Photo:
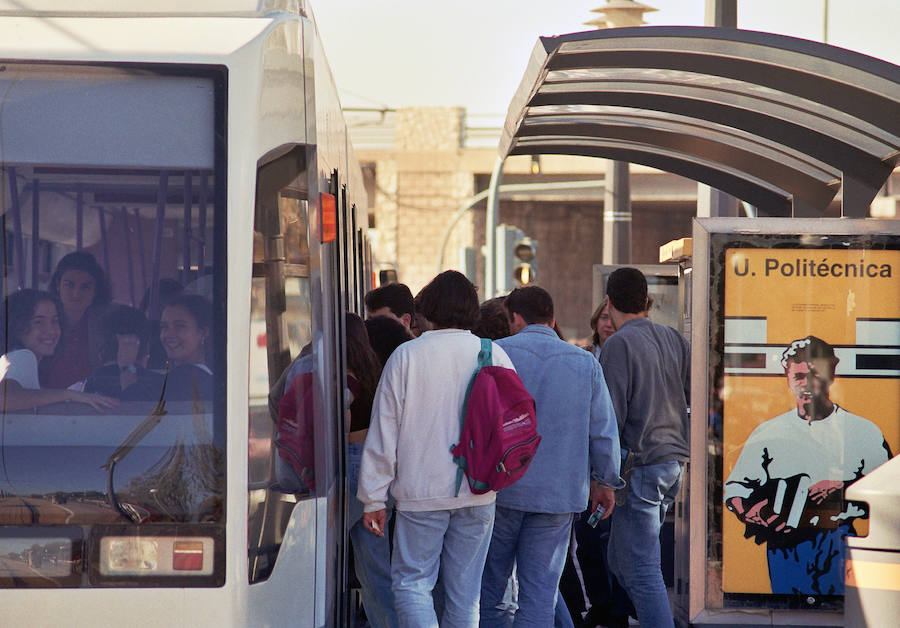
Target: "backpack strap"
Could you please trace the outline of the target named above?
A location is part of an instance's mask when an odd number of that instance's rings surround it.
[[[476,377],[481,368],[492,365],[492,340],[488,338],[481,338],[481,347],[478,356],[478,362],[475,370],[471,378],[466,391],[460,417],[460,440],[461,438],[468,404],[472,388]],[[465,460],[454,459],[457,463],[456,491],[454,496],[458,496],[462,481],[465,464]],[[456,446],[451,445],[451,451]]]
[[[492,340],[488,338],[481,338],[481,349],[478,356],[478,368],[492,365]]]

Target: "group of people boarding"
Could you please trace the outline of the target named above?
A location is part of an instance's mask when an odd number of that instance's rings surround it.
[[[150,299],[140,308],[113,303],[110,280],[92,254],[86,251],[75,251],[61,258],[49,282],[48,290],[22,289],[8,294],[0,318],[0,408],[3,412],[24,411],[62,402],[85,404],[99,412],[111,411],[123,401],[208,401],[212,399],[213,380],[209,352],[212,311],[209,301],[201,295],[186,293],[180,283],[170,280],[160,283],[156,294],[162,308],[158,320],[148,320],[145,312]]]
[[[403,284],[386,285],[366,295],[368,317],[392,317],[411,330],[410,338],[386,352],[371,398],[369,422],[353,417],[350,460],[352,495],[351,534],[356,570],[369,623],[373,626],[427,627],[626,625],[628,620],[611,605],[582,617],[581,611],[570,614],[557,591],[567,560],[574,521],[603,506],[608,529],[608,565],[634,605],[639,623],[647,628],[674,625],[661,570],[659,533],[666,512],[680,488],[683,464],[688,458],[689,345],[676,330],[650,321],[646,278],[634,268],[614,271],[607,283],[607,299],[592,321],[598,351],[586,351],[562,340],[556,328],[552,297],[538,286],[525,286],[480,306],[474,285],[456,270],[440,273],[414,298]],[[473,494],[465,482],[457,488],[457,467],[449,453],[460,437],[460,414],[480,349],[480,336],[492,338],[493,365],[514,369],[534,399],[541,444],[523,479],[495,493]],[[348,337],[349,368],[367,368],[352,356]],[[586,562],[605,561],[602,555],[582,557],[582,574]],[[359,386],[353,402],[368,395]]]

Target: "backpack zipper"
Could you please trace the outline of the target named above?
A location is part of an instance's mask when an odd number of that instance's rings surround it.
[[[540,437],[539,435],[535,435],[526,441],[521,443],[518,443],[507,449],[503,454],[500,461],[496,467],[496,470],[503,473],[510,474],[521,469],[525,466],[525,463],[514,469],[507,470],[505,466],[505,461],[510,454],[516,449],[522,447],[527,446]]]

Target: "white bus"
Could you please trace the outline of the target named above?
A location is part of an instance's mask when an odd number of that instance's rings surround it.
[[[29,351],[9,303],[35,289],[52,294],[63,331],[49,356],[35,355],[41,389],[69,387],[71,401],[17,407],[4,379],[0,398],[0,626],[338,626],[352,621],[346,575],[344,446],[343,311],[361,311],[363,295],[372,283],[365,191],[310,9],[304,0],[234,0],[139,3],[117,0],[0,0],[0,258],[6,305],[0,315],[5,365],[13,364],[12,351]],[[274,475],[274,427],[267,392],[304,346],[315,374],[315,490],[297,494],[280,489]],[[210,307],[210,320],[194,319],[204,355],[190,362],[204,371],[201,385],[186,386],[167,318],[186,294]],[[68,290],[73,252],[93,259],[102,271],[88,276],[89,307],[79,309]],[[124,333],[112,310],[140,318],[138,364],[123,365],[115,348]],[[100,374],[112,371],[121,396],[115,408],[97,408],[82,401],[103,388]]]

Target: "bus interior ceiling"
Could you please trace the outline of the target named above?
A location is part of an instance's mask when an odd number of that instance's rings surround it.
[[[114,288],[113,300],[137,307],[145,293],[163,277],[172,278],[187,286],[209,272],[212,217],[211,198],[212,172],[208,170],[180,170],[108,169],[79,167],[7,165],[3,169],[4,202],[8,209],[2,216],[5,238],[0,244],[5,249],[2,259],[6,260],[6,292],[27,287],[45,287],[58,260],[73,250],[85,250],[92,253],[109,275]]]

